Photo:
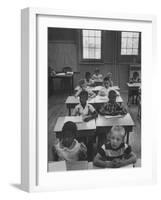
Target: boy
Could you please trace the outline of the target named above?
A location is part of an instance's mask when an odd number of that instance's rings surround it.
[[[102,81],[103,77],[101,73],[100,75],[100,70],[97,68],[96,68],[94,73],[92,77],[93,80],[96,81]]]
[[[127,113],[127,110],[122,106],[118,103],[117,104],[116,99],[117,95],[115,90],[110,90],[108,95],[109,101],[102,106],[99,112],[100,112],[101,115],[123,115]]]
[[[108,96],[109,92],[111,89],[110,82],[108,78],[109,77],[105,77],[103,81],[104,88],[103,86],[102,88],[98,93],[98,95],[103,96]],[[117,95],[120,95],[118,91],[115,91]]]
[[[80,98],[80,104],[76,105],[75,109],[73,111],[73,115],[76,116],[82,116],[84,121],[86,121],[86,122],[97,117],[97,113],[93,106],[92,105],[87,103],[88,97],[88,92],[84,90],[82,91],[81,91],[79,96]]]
[[[90,72],[86,72],[85,75],[85,82],[87,86],[93,86],[94,82],[91,78],[91,76]]]
[[[93,164],[98,167],[105,168],[117,168],[132,164],[134,164],[136,161],[136,156],[132,151],[131,147],[124,142],[125,135],[125,131],[123,127],[121,126],[113,126],[110,133],[110,138],[109,142],[106,143],[102,145],[102,146],[98,151],[94,159]]]

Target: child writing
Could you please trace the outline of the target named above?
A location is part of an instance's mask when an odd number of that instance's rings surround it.
[[[93,164],[96,166],[103,168],[117,168],[132,164],[134,164],[136,161],[136,156],[132,151],[131,147],[124,142],[125,135],[125,131],[123,127],[121,126],[113,126],[111,129],[110,133],[110,137],[109,141],[102,145],[102,146],[98,151],[94,159]]]
[[[69,121],[65,123],[62,130],[62,139],[55,144],[52,149],[53,151],[53,160],[56,161],[62,160],[69,161],[74,161],[85,160],[87,157],[87,150],[86,146],[82,143],[80,143],[76,140],[77,128],[76,124],[73,122]]]
[[[100,70],[97,68],[96,68],[94,73],[92,77],[93,80],[96,81],[102,81],[103,79],[103,77],[101,73],[100,75]]]
[[[109,77],[105,77],[103,81],[103,85],[102,89],[98,92],[98,95],[103,96],[108,96],[110,90],[112,90],[114,89],[111,89],[110,82],[108,78]],[[118,91],[115,91],[117,95],[120,95]]]
[[[108,95],[109,101],[102,106],[99,112],[100,112],[101,115],[123,115],[127,113],[127,110],[122,106],[118,103],[116,101],[117,94],[115,90],[110,90]]]
[[[84,90],[88,92],[88,97],[91,98],[95,97],[96,95],[92,90],[88,88],[84,79],[81,79],[79,82],[79,87],[80,87],[77,92],[76,91],[75,97],[78,97],[83,90],[84,92]]]
[[[131,79],[130,78],[130,83],[139,83],[140,81],[139,74],[136,70],[135,73],[134,71]]]
[[[85,75],[85,82],[87,86],[93,86],[94,82],[91,78],[91,76],[90,72],[86,72]]]
[[[83,92],[82,90],[79,96],[80,98],[80,104],[76,105],[75,109],[73,111],[73,115],[76,116],[82,116],[84,121],[86,122],[97,117],[97,113],[93,106],[92,105],[87,103],[88,97],[88,92],[83,90]]]

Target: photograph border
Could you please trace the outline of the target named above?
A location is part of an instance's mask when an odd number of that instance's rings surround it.
[[[38,76],[37,71],[37,66],[36,62],[37,58],[37,23],[36,19],[38,15],[53,16],[59,16],[77,18],[90,18],[102,20],[106,19],[115,20],[146,22],[152,23],[152,27],[153,34],[152,43],[153,51],[152,49],[154,63],[155,63],[156,53],[156,17],[151,15],[120,14],[116,13],[107,13],[101,12],[76,11],[58,10],[39,8],[26,8],[21,11],[21,188],[26,191],[32,192],[33,191],[40,191],[44,190],[51,191],[55,189],[52,186],[47,188],[40,187],[38,182],[39,176],[37,162],[38,164],[38,133],[37,120],[38,116],[37,93],[37,80]],[[156,182],[156,170],[155,157],[153,154],[153,175],[152,182]]]

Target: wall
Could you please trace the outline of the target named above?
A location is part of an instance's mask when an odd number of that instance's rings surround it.
[[[126,83],[129,78],[129,65],[135,63],[141,63],[141,56],[120,56],[120,45],[121,43],[120,38],[121,32],[117,31],[102,31],[102,38],[103,62],[98,64],[94,63],[85,63],[81,61],[81,50],[80,31],[82,30],[76,29],[53,28],[49,28],[48,35],[48,65],[56,71],[62,71],[63,67],[71,66],[74,72],[81,72],[76,74],[74,80],[75,87],[78,83],[79,79],[84,77],[85,72],[88,71],[92,73],[94,72],[95,68],[99,68],[101,73],[105,76],[109,71],[112,72],[114,84],[119,86],[123,90],[127,89]],[[58,88],[61,83],[57,80],[55,83],[55,87]]]

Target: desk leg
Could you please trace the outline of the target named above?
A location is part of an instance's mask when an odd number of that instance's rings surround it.
[[[71,107],[69,106],[68,108],[69,112],[69,116],[71,116]]]
[[[127,136],[126,140],[126,143],[129,144],[129,132],[128,130],[126,134],[127,134],[126,138]]]

